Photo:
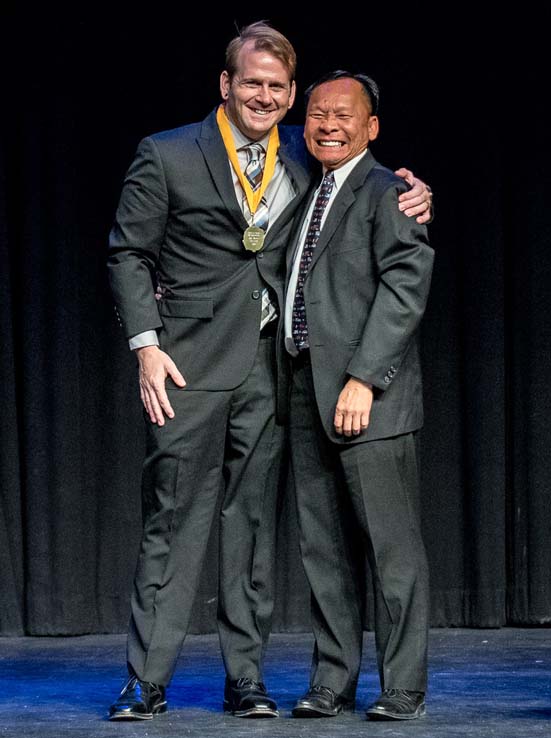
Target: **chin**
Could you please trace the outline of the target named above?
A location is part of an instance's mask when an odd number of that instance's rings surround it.
[[[324,156],[318,157],[318,161],[328,168],[335,168],[340,165],[342,159],[336,159],[332,157]]]
[[[329,165],[334,165],[339,164],[345,157],[345,153],[341,150],[337,151],[329,151],[325,148],[318,148],[316,154],[316,158],[323,163]]]

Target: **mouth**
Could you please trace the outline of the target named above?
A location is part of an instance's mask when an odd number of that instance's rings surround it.
[[[273,110],[269,109],[257,109],[249,108],[250,111],[256,115],[262,116],[266,116],[274,112]]]
[[[318,140],[317,145],[321,147],[334,148],[339,148],[343,146],[344,146],[344,142],[333,140]]]

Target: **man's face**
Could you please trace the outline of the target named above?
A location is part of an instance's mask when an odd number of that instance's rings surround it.
[[[377,117],[370,114],[370,103],[361,83],[351,78],[343,78],[321,84],[313,90],[308,103],[304,133],[306,144],[310,153],[328,169],[337,169],[366,149],[370,141],[378,136],[379,126]]]
[[[295,83],[290,80],[288,72],[282,62],[267,51],[254,51],[253,42],[247,42],[239,52],[237,69],[234,77],[230,80],[228,73],[223,70],[220,80],[221,97],[226,101],[225,111],[229,119],[251,140],[258,140],[264,137],[273,127],[281,121],[294,102],[295,94]]]

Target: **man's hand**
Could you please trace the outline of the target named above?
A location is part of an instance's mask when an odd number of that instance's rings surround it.
[[[350,378],[345,385],[339,396],[336,407],[334,418],[334,425],[336,433],[347,436],[358,435],[368,427],[371,408],[373,400],[373,393],[371,385],[354,378]]]
[[[165,387],[165,380],[168,375],[179,387],[183,387],[187,384],[171,358],[156,346],[147,346],[136,350],[139,363],[139,374],[140,396],[143,404],[152,422],[162,426],[165,422],[165,415],[170,418],[174,418],[174,412],[169,402]]]
[[[410,170],[403,167],[395,171],[395,174],[405,179],[413,188],[407,192],[403,193],[399,196],[399,207],[402,212],[409,217],[415,216],[418,223],[422,224],[429,223],[432,219],[433,215],[432,206],[432,191],[424,182],[414,176]]]

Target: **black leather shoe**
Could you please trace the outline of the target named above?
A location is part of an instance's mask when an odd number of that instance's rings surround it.
[[[354,708],[354,703],[338,695],[330,688],[319,685],[313,685],[303,697],[298,700],[292,711],[293,717],[308,718],[333,717],[344,711],[351,710]]]
[[[280,716],[275,701],[268,696],[264,684],[248,678],[241,678],[237,680],[232,680],[226,679],[224,695],[224,711],[231,712],[234,716],[246,718],[274,718]]]
[[[401,689],[386,689],[366,712],[368,719],[375,720],[409,720],[419,718],[425,716],[425,696],[423,692],[410,691]]]
[[[109,720],[143,720],[152,719],[155,714],[167,712],[167,702],[165,696],[165,688],[152,683],[139,680],[136,676],[131,676],[124,686],[117,700],[109,708]]]

